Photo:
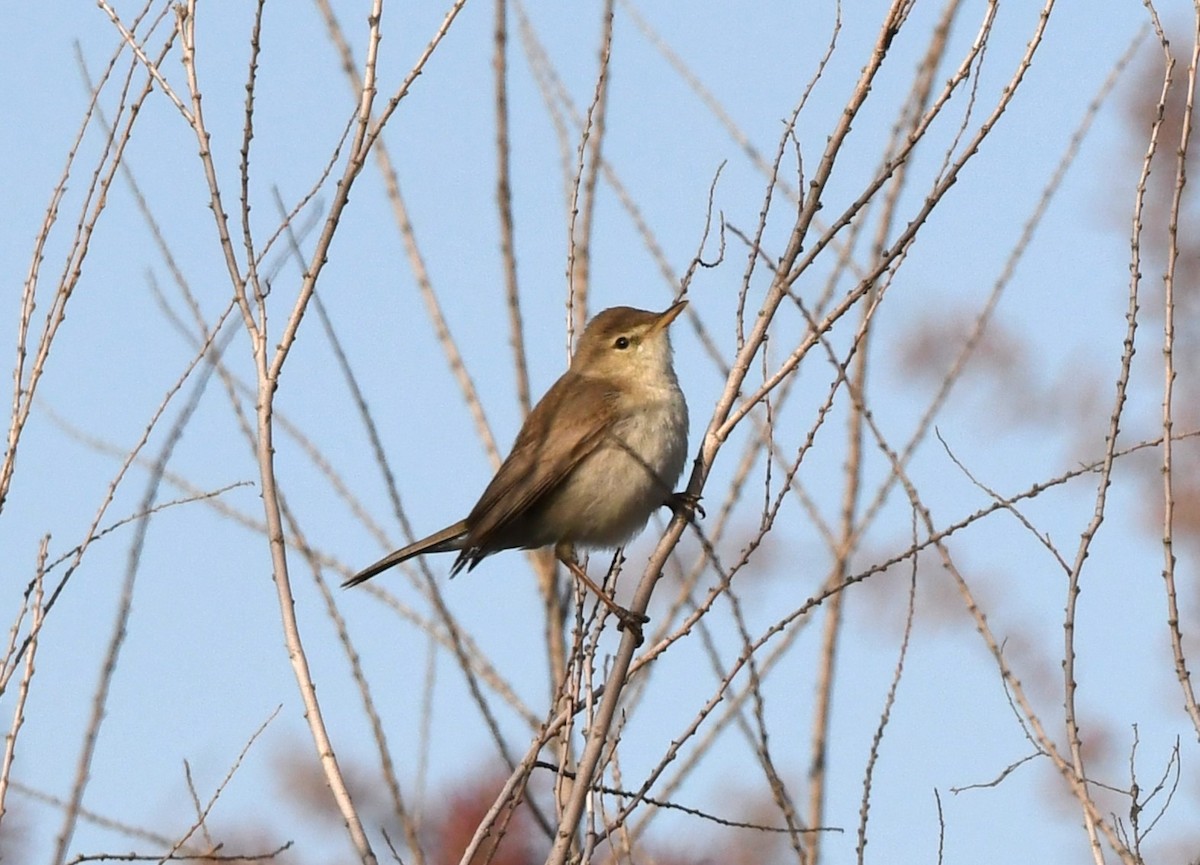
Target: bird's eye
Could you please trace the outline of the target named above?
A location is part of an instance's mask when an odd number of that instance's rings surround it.
[[[619,350],[624,350],[629,348],[630,344],[629,338],[625,336],[619,336],[613,343],[614,347]]]

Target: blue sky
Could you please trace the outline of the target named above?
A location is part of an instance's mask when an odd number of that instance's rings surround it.
[[[133,607],[84,802],[93,811],[177,837],[191,822],[182,761],[209,795],[255,729],[282,706],[213,811],[215,827],[265,826],[280,841],[296,838],[302,861],[338,861],[350,850],[337,826],[313,825],[282,803],[281,768],[313,757],[285,650],[263,536],[196,502],[154,516],[140,560]],[[1119,365],[1128,279],[1127,221],[1136,179],[1123,112],[1133,77],[1128,73],[1104,106],[996,311],[995,330],[1019,347],[1010,370],[981,368],[961,381],[936,426],[955,454],[993,488],[1011,495],[1099,455]],[[946,810],[945,862],[1086,861],[1083,830],[1045,762],[1023,766],[1000,788],[953,795],[948,788],[986,781],[1029,752],[990,660],[934,557],[921,560],[916,631],[876,776],[867,856],[898,863],[937,861],[936,787]],[[55,418],[128,452],[194,353],[154,299],[155,282],[176,314],[188,314],[126,182],[115,182],[42,385],[0,524],[7,565],[0,606],[14,615],[44,533],[54,556],[80,542],[119,464],[68,434]],[[902,362],[927,323],[970,318],[982,305],[1088,104],[1147,18],[1142,3],[1055,6],[1044,44],[1012,106],[926,226],[894,281],[876,323],[868,399],[893,445],[906,441],[935,386]],[[431,277],[502,451],[518,430],[494,199],[491,5],[468,4],[385,132]],[[408,513],[420,533],[462,517],[492,471],[430,327],[374,162],[357,182],[318,288],[379,426]],[[1082,724],[1103,781],[1120,786],[1135,722],[1145,779],[1157,777],[1177,736],[1184,742],[1183,784],[1151,848],[1164,863],[1196,855],[1195,732],[1186,721],[1166,649],[1159,546],[1140,474],[1122,468],[1086,574],[1079,629]],[[637,202],[677,275],[696,252],[714,174],[724,164],[713,202],[732,227],[753,230],[767,181],[618,5],[605,156]],[[86,3],[10,4],[0,14],[0,94],[6,215],[0,237],[8,326],[0,356],[13,358],[19,296],[46,207],[88,103],[73,44],[95,76],[120,43],[104,12]],[[769,155],[829,40],[834,4],[638,6],[761,152]],[[451,658],[367,593],[336,593],[414,801],[428,801],[496,759]],[[279,221],[272,190],[293,204],[315,183],[354,105],[314,8],[267,4],[256,106],[251,213],[260,244]],[[134,534],[127,528],[95,544],[46,624],[12,777],[54,797],[68,793]],[[565,196],[554,129],[519,44],[513,18],[510,87],[517,256],[532,391],[539,396],[565,366]],[[1060,742],[1063,574],[1026,530],[1001,513],[963,532],[951,546]],[[898,654],[908,572],[898,568],[849,592],[834,716],[828,822],[847,831],[825,839],[825,861],[852,861],[864,762]],[[166,98],[149,97],[125,157],[206,317],[216,317],[231,296],[191,132]],[[307,434],[394,542],[403,540],[327,338],[310,310],[277,397],[279,410]],[[440,587],[454,613],[535,714],[546,713],[545,659],[535,587],[524,558],[512,552]],[[235,214],[250,9],[199,4],[200,76],[228,211]],[[623,737],[623,771],[639,778],[713,692],[716,681],[693,634],[660,660]],[[220,500],[259,520],[258,474],[220,384],[210,383],[168,466],[199,490],[243,483]],[[752,631],[761,630],[816,591],[828,559],[804,512],[791,500],[740,590]],[[829,184],[823,216],[835,216],[870,176],[939,6],[917,3]],[[344,653],[301,559],[292,572],[309,659],[340,758],[367,767],[375,759]],[[603,186],[597,208],[591,311],[618,304],[665,309],[673,294],[611,189]],[[382,550],[289,436],[280,435],[278,466],[284,490],[314,545],[353,571]],[[884,4],[845,4],[837,48],[795,131],[808,177],[873,42]],[[798,793],[804,789],[819,620],[811,621],[770,679],[767,702],[777,760]],[[600,10],[530,8],[530,16],[575,104],[586,105],[594,88]],[[746,742],[728,731],[677,796],[719,812],[766,789]],[[724,264],[697,273],[688,298],[728,361],[734,349],[733,316],[746,253],[731,234]],[[918,449],[910,470],[939,526],[987,504],[932,437]],[[1037,10],[1002,6],[980,76],[972,132],[1007,81],[1037,20]],[[379,87],[390,94],[430,37],[442,8],[387,5]],[[39,323],[63,262],[103,134],[89,128],[43,259]],[[1071,554],[1093,508],[1094,480],[1084,479],[1026,505],[1026,514]],[[693,454],[723,382],[682,320],[674,329],[679,375],[691,406]],[[836,518],[841,496],[843,400],[798,476],[827,520]],[[832,374],[822,352],[807,357],[777,432],[789,454],[809,431]],[[1128,435],[1153,435],[1161,390],[1154,317],[1141,330]],[[962,115],[962,93],[916,157],[898,225],[915,213]],[[855,561],[862,569],[908,545],[911,509],[894,493]],[[9,793],[31,860],[49,859],[61,817],[52,807]],[[81,822],[71,853],[153,847]],[[760,516],[762,461],[724,553],[731,559]],[[719,505],[750,428],[721,451],[705,499]],[[300,275],[287,260],[273,282],[272,332],[277,335]],[[147,475],[137,468],[117,491],[104,525],[137,509]],[[785,309],[767,351],[776,364],[802,336],[801,316]],[[778,256],[791,224],[790,204],[779,199],[763,243]],[[970,43],[984,6],[970,3],[952,34],[954,63]],[[726,607],[711,616],[712,635],[728,663],[739,647]],[[667,814],[652,837],[708,837],[709,827]],[[361,58],[366,6],[335,4]],[[420,742],[423,681],[436,673],[429,745]],[[379,582],[427,615],[409,580],[396,572]],[[251,372],[245,334],[234,336],[226,358],[241,376]],[[1195,551],[1179,544],[1181,585],[1195,596]],[[497,709],[515,751],[530,739],[514,714]],[[821,290],[826,270],[818,266],[796,285],[805,298]],[[628,552],[634,570],[655,542],[654,524]],[[867,477],[877,485],[889,468],[871,449]],[[327,183],[309,211],[323,218],[333,192]],[[184,85],[177,54],[165,66],[176,87]],[[1161,285],[1150,262],[1145,287],[1150,299]],[[13,689],[0,698],[0,717],[12,717]],[[1186,27],[1187,8],[1158,10]],[[844,351],[851,322],[832,339]]]

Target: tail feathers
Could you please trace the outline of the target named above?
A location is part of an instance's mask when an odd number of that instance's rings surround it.
[[[429,536],[393,552],[351,577],[342,584],[343,588],[353,587],[402,562],[419,555],[461,550],[465,541],[466,533],[466,523],[464,519]]]
[[[460,551],[448,575],[452,578],[458,575],[465,568],[469,573],[486,555],[476,547],[471,547],[459,546]]]

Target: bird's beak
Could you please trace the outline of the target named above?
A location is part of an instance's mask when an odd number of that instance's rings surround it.
[[[658,319],[653,324],[652,331],[656,332],[664,330],[680,315],[688,304],[688,300],[681,300],[659,315]]]

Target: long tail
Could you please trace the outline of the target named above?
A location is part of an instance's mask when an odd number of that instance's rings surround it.
[[[462,550],[466,535],[466,521],[462,520],[431,535],[393,552],[353,576],[342,584],[343,588],[353,587],[406,560],[422,554]]]

